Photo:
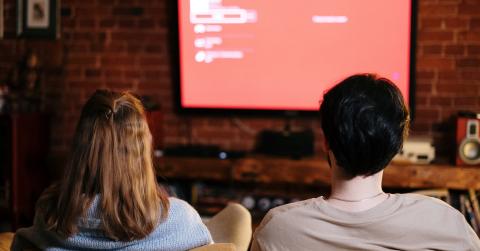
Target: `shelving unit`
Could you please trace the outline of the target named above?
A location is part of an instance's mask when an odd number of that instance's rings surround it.
[[[188,179],[197,180],[251,182],[262,184],[293,184],[319,186],[328,186],[330,179],[330,173],[328,163],[323,159],[318,158],[295,160],[283,158],[256,156],[237,159],[223,160],[212,158],[170,157],[163,157],[155,159],[157,173],[159,177],[163,177],[167,179]],[[385,169],[383,184],[385,188],[414,189],[429,189],[436,188],[459,189],[480,189],[480,168],[474,167],[458,167],[450,165],[424,165],[392,164]]]
[[[30,226],[33,220],[35,204],[41,193],[45,189],[49,182],[46,172],[47,168],[47,157],[49,146],[49,119],[48,115],[41,113],[28,113],[16,114],[0,114],[0,136],[2,140],[0,144],[0,184],[2,193],[0,205],[0,214],[5,214],[10,220],[10,226],[12,230],[25,226]]]

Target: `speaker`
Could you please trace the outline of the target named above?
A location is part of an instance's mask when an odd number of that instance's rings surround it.
[[[456,136],[457,144],[456,165],[480,165],[480,135],[479,137],[480,122],[479,115],[475,114],[471,114],[457,117],[457,134]]]
[[[261,131],[257,137],[257,143],[255,151],[257,153],[272,155],[283,156],[288,156],[294,158],[299,158],[308,156],[312,156],[314,153],[314,132],[310,129],[304,129],[306,130],[292,132],[290,131],[273,131],[267,130]]]

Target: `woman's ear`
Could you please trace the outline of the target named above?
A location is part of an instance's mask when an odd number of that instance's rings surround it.
[[[323,149],[321,149],[325,151],[324,152],[328,154],[329,151],[331,150],[328,143],[326,139],[324,137],[323,144]]]

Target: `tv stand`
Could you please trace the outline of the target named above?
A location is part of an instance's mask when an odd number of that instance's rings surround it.
[[[295,184],[307,186],[317,186],[324,187],[330,184],[330,171],[326,159],[312,158],[297,160],[278,157],[250,156],[244,158],[223,160],[216,158],[167,157],[155,158],[157,174],[161,177],[169,179],[179,179],[227,182],[233,181],[240,183],[244,182],[262,184]],[[392,164],[384,170],[383,186],[387,188],[400,189],[409,189],[413,190],[420,189],[443,188],[464,190],[469,189],[480,189],[480,168],[470,167],[458,167],[446,164],[440,165]]]

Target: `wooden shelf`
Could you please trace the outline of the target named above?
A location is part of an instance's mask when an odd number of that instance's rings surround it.
[[[280,183],[320,186],[327,186],[330,181],[330,174],[329,167],[326,161],[318,158],[295,160],[285,158],[263,157],[256,157],[227,160],[211,158],[171,157],[156,158],[156,168],[158,176],[169,179],[173,178],[202,180],[248,182],[272,184]],[[388,188],[423,189],[439,188],[460,189],[480,189],[480,168],[470,167],[459,167],[447,165],[423,165],[393,164],[385,169],[383,184]]]

